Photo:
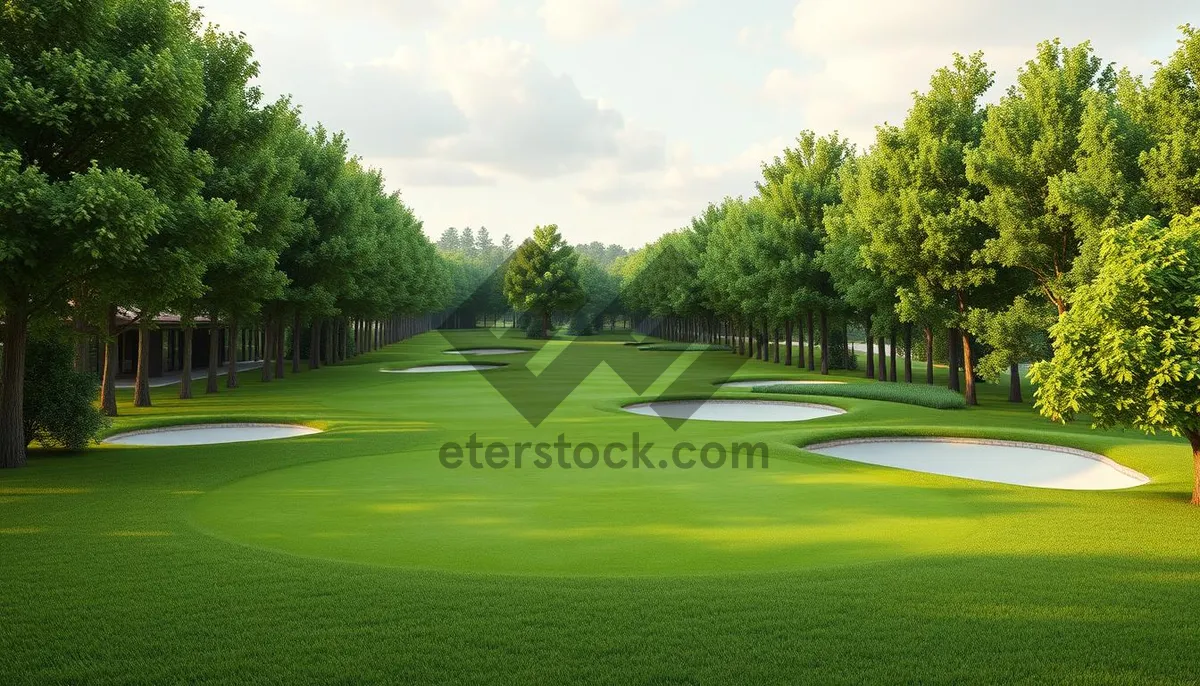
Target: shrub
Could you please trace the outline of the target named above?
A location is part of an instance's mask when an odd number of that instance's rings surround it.
[[[86,447],[100,430],[108,426],[109,420],[100,413],[94,404],[99,392],[99,380],[94,374],[77,372],[73,367],[73,352],[70,345],[59,337],[31,337],[27,350],[24,401],[25,438],[31,443],[37,441],[44,446],[80,449]]]
[[[730,352],[732,348],[722,345],[698,344],[676,343],[668,343],[664,344],[658,344],[642,345],[638,349],[642,351],[661,351],[684,352]]]
[[[752,392],[763,393],[839,397],[902,403],[944,410],[965,408],[966,404],[963,396],[946,388],[924,385],[884,383],[856,383],[852,384],[772,385],[754,386]]]

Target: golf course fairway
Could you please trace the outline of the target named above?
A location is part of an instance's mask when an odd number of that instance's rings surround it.
[[[246,373],[239,388],[180,402],[171,389],[156,389],[153,407],[132,409],[125,395],[110,434],[186,424],[301,424],[322,432],[265,442],[175,447],[100,445],[78,455],[35,451],[28,469],[0,474],[0,621],[0,681],[16,683],[252,681],[255,674],[291,682],[794,683],[926,682],[1188,683],[1200,652],[1200,530],[1189,499],[1192,467],[1186,443],[1166,437],[1049,424],[1027,405],[1009,404],[1006,386],[981,385],[979,408],[948,410],[838,397],[789,396],[787,400],[834,406],[846,413],[802,422],[674,421],[622,412],[624,406],[658,400],[746,399],[746,389],[723,391],[714,384],[739,376],[819,381],[819,375],[721,352],[641,353],[618,335],[520,342],[539,352],[483,374],[380,374],[444,361],[449,347],[499,348],[512,341],[483,332],[427,335],[337,365],[265,383]],[[1056,445],[1094,452],[1149,477],[1148,485],[1117,491],[1073,491],[1024,487],[894,469],[816,455],[796,447],[844,439],[901,436],[977,438]],[[583,382],[535,427],[501,391],[505,376],[569,366],[572,346],[604,346],[631,370],[671,368],[639,394],[607,364],[583,370]],[[575,446],[627,444],[626,465],[581,467],[573,457]],[[543,469],[530,451],[519,469],[511,458],[517,444],[572,444]],[[468,444],[508,446],[507,463],[478,452],[474,466]],[[719,468],[700,463],[703,446],[722,446],[727,458]],[[732,466],[733,451],[757,447],[753,465]],[[859,372],[834,372],[836,381],[863,383]],[[634,467],[633,441],[646,453]]]

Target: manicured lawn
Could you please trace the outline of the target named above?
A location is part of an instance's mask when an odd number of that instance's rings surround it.
[[[891,383],[823,384],[801,386],[764,383],[762,386],[756,386],[751,389],[756,393],[844,397],[902,403],[942,410],[966,408],[966,403],[962,395],[941,386],[931,386],[923,384]]]
[[[1012,683],[1194,683],[1200,646],[1200,513],[1189,506],[1191,460],[1182,441],[1045,423],[1029,406],[1009,406],[1006,387],[981,386],[981,408],[951,411],[853,398],[822,397],[848,414],[799,424],[668,423],[619,410],[639,397],[605,365],[535,429],[479,374],[393,375],[378,370],[446,362],[447,341],[434,333],[354,361],[264,385],[244,374],[244,388],[183,403],[155,388],[155,408],[125,411],[113,432],[184,422],[239,420],[296,421],[327,429],[322,435],[273,442],[190,448],[101,447],[80,455],[35,455],[27,470],[0,473],[0,683],[100,682],[445,683],[499,680],[511,683]],[[1051,442],[1100,452],[1153,478],[1146,488],[1098,493],[1028,489],[891,470],[815,456],[795,446],[849,436],[899,434],[978,436]],[[656,468],[444,469],[438,447],[477,436],[481,442],[629,442],[636,431]],[[642,398],[704,396],[725,378],[820,378],[721,352],[687,353]],[[765,442],[770,449],[769,469],[658,469],[677,442]],[[586,344],[606,347],[656,375],[664,360],[603,336]],[[530,368],[545,369],[569,342],[555,338],[529,360]],[[481,333],[454,339],[492,348],[497,341]],[[699,367],[670,382],[692,358]]]

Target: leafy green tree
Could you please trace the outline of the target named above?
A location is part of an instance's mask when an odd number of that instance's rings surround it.
[[[514,255],[505,274],[504,291],[511,305],[518,311],[541,316],[541,337],[548,338],[551,318],[554,312],[574,308],[582,302],[583,292],[579,282],[577,253],[563,240],[555,224],[536,227],[533,236],[524,242]]]
[[[241,35],[222,33],[210,27],[202,38],[207,98],[201,117],[192,133],[191,144],[210,153],[215,165],[205,183],[204,196],[232,200],[247,217],[246,231],[237,237],[228,253],[209,263],[204,280],[205,294],[198,302],[184,304],[179,310],[214,312],[227,323],[230,345],[236,348],[241,325],[262,316],[264,303],[280,301],[287,283],[287,276],[279,267],[279,256],[299,229],[305,206],[292,193],[300,171],[299,158],[305,134],[297,112],[286,99],[263,107],[261,92],[248,84],[260,73],[251,48]],[[282,334],[283,311],[277,308],[264,317],[268,338]],[[237,358],[231,349],[225,385],[233,389],[239,385]],[[191,397],[190,374],[180,388],[180,398]],[[184,336],[190,340],[192,331],[185,321]],[[263,372],[269,371],[269,351]]]
[[[829,276],[843,303],[864,323],[868,346],[866,370],[868,378],[875,377],[875,363],[871,340],[878,334],[882,342],[895,325],[897,289],[893,272],[873,259],[872,239],[882,228],[899,222],[899,197],[887,176],[890,149],[882,143],[889,132],[881,127],[879,133],[880,141],[869,153],[842,167],[841,203],[830,208],[825,215],[826,238],[819,265]],[[907,370],[906,380],[911,380],[911,369]]]
[[[476,233],[475,246],[477,251],[482,258],[490,260],[493,256],[493,254],[497,247],[491,237],[490,233],[486,227],[481,227]]]
[[[456,229],[452,227],[446,229],[442,234],[437,244],[438,249],[444,252],[448,252],[455,251],[460,249],[460,232]]]
[[[571,335],[587,336],[593,335],[603,327],[603,316],[607,314],[612,303],[619,298],[619,285],[618,280],[593,260],[585,256],[580,256],[578,263],[579,282],[584,294],[584,302],[573,315],[570,330]]]
[[[1037,56],[1018,72],[1017,83],[988,113],[981,142],[967,156],[970,181],[983,185],[989,194],[979,205],[980,217],[999,232],[982,253],[990,263],[1027,270],[1036,278],[1038,291],[1061,313],[1067,309],[1072,290],[1092,278],[1097,242],[1102,229],[1142,217],[1147,206],[1137,162],[1147,143],[1115,101],[1116,75],[1112,67],[1103,65],[1087,42],[1069,49],[1055,41],[1040,43]]]
[[[919,289],[928,288],[927,300],[949,302],[953,325],[960,330],[965,374],[964,395],[969,406],[977,403],[974,362],[968,317],[975,299],[981,297],[980,291],[995,280],[995,269],[983,264],[984,248],[995,233],[992,227],[980,219],[977,207],[988,198],[985,188],[968,177],[966,156],[982,139],[987,117],[981,102],[993,82],[993,76],[979,53],[968,57],[956,55],[952,66],[938,70],[931,79],[928,93],[914,95],[914,103],[901,133],[912,155],[907,182],[902,182],[901,201],[909,220],[900,224],[906,228],[895,240],[906,242],[905,250],[919,249],[919,259],[899,258],[900,250],[885,251],[896,260],[892,268],[901,267],[907,280]],[[960,350],[956,341],[952,350]]]
[[[798,137],[795,147],[786,148],[782,155],[763,165],[763,181],[758,183],[759,194],[770,211],[785,222],[795,222],[785,230],[793,236],[796,254],[804,257],[781,273],[792,279],[800,270],[806,275],[804,288],[796,298],[798,306],[807,311],[809,336],[809,368],[815,367],[815,339],[813,321],[814,312],[819,313],[821,346],[821,372],[827,375],[833,355],[830,346],[830,315],[844,309],[830,278],[823,269],[807,269],[807,256],[811,254],[817,262],[826,238],[824,216],[828,208],[840,202],[840,167],[854,156],[854,146],[836,133],[821,138],[811,131],[805,131]]]
[[[1128,98],[1139,102],[1133,108],[1137,114],[1136,118],[1150,132],[1154,145],[1142,155],[1140,161],[1149,191],[1162,216],[1169,217],[1175,214],[1187,214],[1200,204],[1200,115],[1200,30],[1186,24],[1181,29],[1183,34],[1178,48],[1168,61],[1160,66],[1147,93],[1140,97]]]
[[[1043,301],[1035,301],[1023,296],[1017,296],[1008,307],[1000,310],[974,309],[969,314],[969,328],[990,351],[980,359],[978,367],[979,376],[988,379],[1000,379],[1006,370],[1009,374],[1010,391],[1009,400],[1015,403],[1023,403],[1022,382],[1019,367],[1023,362],[1045,360],[1051,353],[1047,331],[1057,321],[1053,308]]]
[[[1051,330],[1054,352],[1053,360],[1035,365],[1030,376],[1037,385],[1036,405],[1043,415],[1057,421],[1068,421],[1078,415],[1088,416],[1096,428],[1126,425],[1151,433],[1162,430],[1189,439],[1196,473],[1192,503],[1200,507],[1200,212],[1176,217],[1167,228],[1152,217],[1103,233],[1096,280],[1074,291],[1069,309]]]
[[[5,314],[3,382],[0,398],[0,466],[15,467],[25,464],[24,405],[25,354],[30,320],[64,314],[70,299],[82,308],[78,294],[124,269],[137,270],[140,256],[174,210],[167,201],[184,195],[194,180],[197,156],[184,145],[204,100],[201,65],[193,49],[196,18],[186,6],[166,0],[123,3],[85,0],[69,3],[7,3],[0,11],[0,240],[0,304]]]
[[[468,227],[462,230],[459,242],[459,249],[467,258],[475,258],[479,253],[479,251],[472,228]]]

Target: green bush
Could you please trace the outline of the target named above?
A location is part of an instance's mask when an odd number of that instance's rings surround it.
[[[24,394],[24,424],[26,441],[38,441],[42,446],[82,449],[90,443],[99,431],[108,426],[109,420],[100,413],[94,404],[99,394],[99,380],[94,374],[77,372],[73,367],[73,352],[70,345],[60,338],[48,337],[30,338],[26,356],[26,370]]]
[[[774,385],[755,386],[751,391],[761,393],[840,397],[902,403],[938,409],[961,409],[967,406],[962,395],[943,387],[912,384],[884,383],[854,383],[850,384]]]
[[[658,344],[642,345],[638,349],[642,351],[661,351],[684,352],[730,352],[732,348],[722,345],[698,344],[676,343],[668,343],[664,344]]]

